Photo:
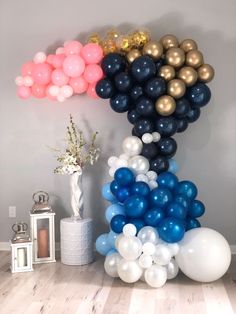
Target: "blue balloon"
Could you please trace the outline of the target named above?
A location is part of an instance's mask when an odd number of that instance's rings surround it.
[[[122,203],[127,199],[130,197],[130,192],[129,188],[125,187],[121,187],[121,189],[120,187],[116,194],[116,197],[119,202]]]
[[[110,223],[112,218],[117,215],[125,215],[125,211],[124,206],[121,205],[116,203],[117,204],[113,204],[109,206],[106,210],[105,215],[107,222]]]
[[[124,70],[126,66],[125,58],[121,55],[118,53],[109,53],[102,59],[101,66],[103,71],[107,76],[111,77],[115,75],[117,73]]]
[[[187,209],[190,207],[190,200],[187,196],[180,194],[178,195],[176,195],[174,199],[174,201],[180,204]]]
[[[150,193],[150,189],[149,185],[145,182],[141,181],[137,182],[135,182],[131,187],[130,191],[131,195],[136,194],[136,195],[140,195],[145,197],[146,196]]]
[[[172,196],[171,192],[168,189],[164,188],[158,187],[154,189],[153,189],[150,194],[150,202],[151,206],[156,207],[164,208],[165,207],[172,201]]]
[[[96,85],[96,92],[99,97],[105,99],[111,98],[114,95],[115,89],[112,82],[109,78],[102,78]]]
[[[165,218],[165,213],[163,209],[159,208],[153,208],[150,210],[146,211],[146,213],[144,215],[144,221],[147,226],[157,227],[161,221]]]
[[[170,190],[174,190],[177,187],[178,183],[178,178],[173,173],[169,172],[162,172],[164,173],[160,173],[157,179],[157,182],[160,187],[164,187]]]
[[[118,234],[114,232],[111,230],[108,234],[107,239],[110,246],[115,249],[115,242],[117,238]]]
[[[197,189],[196,185],[190,181],[181,181],[176,188],[176,193],[179,194],[186,196],[190,199],[192,200],[196,197],[198,192]]]
[[[187,208],[182,205],[181,204],[176,202],[171,202],[173,203],[169,204],[166,210],[166,215],[169,217],[178,218],[176,219],[184,220],[186,218],[187,214]]]
[[[107,256],[111,255],[115,253],[119,253],[118,252],[116,249],[112,249],[105,255]]]
[[[130,108],[131,99],[130,99],[129,95],[122,93],[117,93],[111,98],[110,99],[110,105],[112,109],[116,112],[121,113],[128,111]]]
[[[202,227],[201,226],[200,222],[197,220],[197,219],[188,217],[186,221],[186,231],[196,228]]]
[[[146,133],[150,133],[154,132],[154,125],[151,119],[146,119],[142,118],[144,119],[139,119],[134,125],[134,130],[137,136],[141,136]]]
[[[131,88],[133,83],[132,79],[129,73],[125,72],[120,72],[115,76],[114,81],[115,85],[118,90],[123,93],[124,91],[124,93],[128,92]]]
[[[110,226],[112,230],[116,233],[120,234],[123,230],[124,225],[128,223],[128,220],[126,216],[122,215],[117,215],[113,217],[110,223]]]
[[[123,187],[127,187],[134,183],[135,181],[135,177],[133,173],[130,169],[125,167],[120,167],[122,168],[117,169],[114,175],[115,180],[119,185]]]
[[[134,195],[130,197],[124,202],[125,211],[127,216],[133,218],[138,218],[142,217],[146,210],[147,210],[148,204],[147,200],[142,196],[140,195]]]
[[[96,239],[96,243],[95,244],[97,252],[101,254],[102,255],[106,256],[107,254],[112,248],[109,243],[108,240],[108,234],[102,234]]]
[[[112,192],[111,191],[110,187],[111,183],[107,183],[103,185],[102,190],[102,195],[104,199],[111,202],[115,202],[116,200],[116,199]]]
[[[145,223],[142,219],[138,218],[130,218],[128,222],[129,223],[135,225],[135,226],[137,230],[137,234],[145,225]]]
[[[158,230],[160,238],[166,242],[171,243],[177,242],[181,240],[183,237],[185,232],[185,228],[183,222],[175,218],[165,218],[159,225]]]
[[[191,102],[192,106],[201,107],[205,106],[210,100],[211,96],[211,92],[209,88],[206,84],[198,82],[198,83],[191,87],[187,90],[187,97],[190,102]]]
[[[170,159],[168,160],[169,162],[169,167],[168,171],[175,174],[176,173],[179,171],[179,166],[175,159]]]
[[[110,189],[114,196],[115,195],[116,197],[116,194],[120,187],[118,183],[114,180],[110,183]]]
[[[147,82],[145,85],[145,91],[148,96],[155,99],[155,100],[166,93],[166,82],[164,78],[160,77],[154,77],[147,81]]]
[[[202,202],[198,200],[194,200],[191,205],[188,212],[188,216],[190,216],[192,218],[197,218],[203,215],[205,211],[205,207],[203,203]]]
[[[134,79],[138,81],[138,82],[142,82],[146,81],[152,77],[154,77],[156,73],[156,66],[153,60],[148,56],[141,56],[137,58],[136,58],[132,64],[131,65],[131,74],[133,75]]]

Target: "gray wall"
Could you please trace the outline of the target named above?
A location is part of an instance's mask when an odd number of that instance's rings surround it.
[[[56,163],[52,153],[48,150],[47,145],[54,147],[61,145],[70,112],[74,116],[80,127],[84,130],[91,128],[99,131],[102,156],[96,167],[85,169],[84,182],[86,214],[93,217],[96,223],[96,234],[105,229],[104,216],[105,203],[100,194],[101,185],[109,179],[106,164],[108,156],[120,153],[122,139],[130,133],[131,128],[124,115],[114,113],[106,101],[92,100],[85,96],[75,97],[64,103],[52,103],[47,100],[40,101],[33,99],[22,101],[15,96],[14,77],[19,74],[21,63],[31,59],[36,52],[41,50],[50,51],[66,40],[76,38],[83,40],[87,34],[96,30],[101,31],[113,25],[117,26],[126,31],[134,26],[145,25],[150,29],[155,39],[167,33],[174,33],[181,39],[190,37],[196,40],[204,54],[206,60],[216,68],[216,78],[211,84],[213,96],[210,105],[203,109],[201,118],[183,134],[176,136],[179,146],[176,158],[181,167],[179,177],[195,181],[199,189],[199,198],[205,202],[207,211],[201,223],[223,233],[231,244],[236,244],[236,123],[235,80],[236,22],[235,18],[236,4],[235,0],[208,0],[188,1],[184,0],[168,1],[147,0],[113,1],[104,0],[96,1],[64,1],[0,0],[0,37],[1,83],[0,102],[1,106],[0,119],[0,241],[7,241],[11,234],[11,226],[16,220],[8,218],[8,205],[17,205],[17,220],[28,221],[28,212],[32,205],[31,195],[39,189],[47,190],[52,197],[52,203],[57,213],[57,230],[60,217],[66,216],[70,213],[68,177],[52,174]]]

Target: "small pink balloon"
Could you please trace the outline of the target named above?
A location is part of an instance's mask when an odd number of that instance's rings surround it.
[[[67,56],[73,54],[77,54],[77,56],[80,52],[82,48],[83,47],[81,43],[77,41],[70,41],[65,43],[64,48],[65,53]]]
[[[30,76],[25,76],[23,79],[24,85],[29,87],[33,85],[34,81],[33,83],[33,78]]]
[[[57,68],[61,68],[65,59],[65,55],[63,54],[57,54],[59,55],[55,55],[52,57],[52,61],[51,63],[53,67]]]
[[[38,84],[34,84],[31,89],[32,89],[32,94],[37,98],[42,98],[46,97],[46,88],[48,88],[43,85]]]
[[[55,69],[52,73],[51,77],[52,83],[58,86],[62,86],[67,84],[69,81],[69,77],[66,75],[65,74],[63,70],[61,69]]]
[[[96,93],[96,88],[95,90],[96,84],[97,83],[91,83],[93,84],[89,84],[87,91],[87,95],[92,98],[96,98],[95,99],[99,98],[97,94]]]
[[[52,64],[53,59],[54,55],[53,54],[49,54],[51,55],[48,55],[46,61],[48,62],[46,63]]]
[[[83,59],[80,56],[76,55],[70,55],[66,57],[63,63],[63,69],[66,75],[70,76],[71,77],[77,77],[83,74],[85,67],[85,63]]]
[[[46,88],[46,95],[50,100],[54,100],[54,102],[57,98],[57,97],[52,95],[50,91],[50,88],[54,86],[55,85],[48,85]],[[58,85],[57,87],[59,88]]]
[[[32,75],[33,79],[36,84],[45,85],[49,83],[50,83],[51,79],[52,68],[49,64],[45,63],[38,63],[40,64],[35,64],[34,67]]]
[[[39,52],[37,53],[36,53],[33,59],[34,63],[44,63],[46,61],[47,57],[45,53],[43,52]]]
[[[17,94],[20,98],[25,99],[29,98],[31,95],[31,89],[29,87],[23,86],[19,86],[17,89]]]
[[[84,76],[85,80],[89,83],[93,83],[99,81],[103,76],[103,72],[100,66],[96,64],[91,64],[87,65],[84,72]]]
[[[81,94],[87,91],[88,86],[88,82],[81,76],[76,78],[71,78],[69,82],[70,85],[73,89],[74,93]]]
[[[15,78],[15,82],[17,86],[21,86],[24,85],[24,78],[22,76],[18,76]]]
[[[98,63],[102,60],[103,56],[103,51],[101,47],[97,44],[93,43],[88,43],[83,47],[81,51],[81,55],[87,64],[93,64]]]
[[[33,62],[28,62],[24,64],[23,64],[21,68],[21,72],[22,76],[32,75],[35,65]]]

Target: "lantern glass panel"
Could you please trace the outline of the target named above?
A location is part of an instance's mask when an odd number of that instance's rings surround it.
[[[22,248],[17,248],[17,267],[20,268],[29,266],[27,264],[27,248],[25,247],[20,247]]]
[[[49,236],[49,218],[44,218],[42,219],[37,219],[37,245],[38,249],[37,256],[39,258],[43,258],[50,257],[50,253]]]

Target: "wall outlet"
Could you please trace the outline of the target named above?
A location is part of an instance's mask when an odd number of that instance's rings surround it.
[[[16,216],[16,206],[9,206],[9,218],[15,218]]]

